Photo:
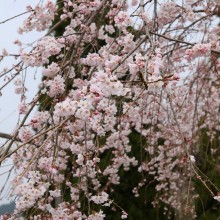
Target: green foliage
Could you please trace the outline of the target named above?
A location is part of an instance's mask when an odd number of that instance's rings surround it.
[[[220,203],[213,199],[213,195],[210,192],[205,186],[204,182],[210,190],[216,195],[220,191],[215,187],[220,187],[220,174],[219,167],[217,166],[219,159],[218,160],[219,154],[219,146],[220,142],[219,139],[220,135],[218,131],[215,136],[212,140],[208,134],[208,129],[201,129],[200,142],[198,158],[198,173],[202,180],[202,181],[198,178],[194,178],[194,184],[197,194],[198,192],[199,197],[196,201],[196,207],[197,219],[201,220],[205,219],[210,220],[218,219],[220,215]]]
[[[2,215],[6,213],[13,213],[15,207],[15,203],[13,202],[12,202],[8,204],[4,204],[0,206],[0,215]]]
[[[154,219],[163,220],[167,219],[167,216],[163,214],[164,210],[164,207],[160,202],[158,207],[153,207],[152,203],[155,199],[157,193],[155,189],[156,183],[151,176],[148,175],[146,185],[140,189],[139,193],[139,197],[134,197],[132,190],[137,187],[139,182],[143,179],[142,173],[137,173],[136,168],[132,166],[129,171],[124,171],[121,167],[120,172],[120,185],[115,185],[113,188],[114,191],[110,193],[111,197],[115,204],[113,209],[108,208],[108,207],[104,210],[106,215],[106,220],[113,220],[111,219],[117,220],[121,219],[121,208],[125,210],[128,214],[128,220],[138,219],[139,220],[150,220]],[[132,147],[131,154],[130,156],[133,156],[139,160],[137,161],[146,160],[148,155],[144,150],[143,152],[143,147],[147,144],[145,139],[137,132],[134,129],[129,136],[130,143]],[[174,216],[174,212],[170,209],[170,218],[172,219]],[[107,159],[107,157],[103,160]]]

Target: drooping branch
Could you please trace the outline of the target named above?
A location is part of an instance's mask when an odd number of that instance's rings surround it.
[[[14,136],[9,134],[0,132],[0,138],[2,138],[10,140],[13,138],[14,138]],[[16,138],[15,141],[20,141],[18,142],[22,141],[18,138]]]

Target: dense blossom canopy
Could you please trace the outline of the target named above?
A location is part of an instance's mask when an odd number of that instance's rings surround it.
[[[5,78],[5,84],[1,86],[3,96],[5,86],[12,82],[20,100],[19,108],[20,122],[1,150],[1,164],[7,157],[12,157],[17,174],[13,180],[11,193],[16,196],[16,208],[13,215],[0,219],[50,219],[59,220],[76,219],[99,220],[108,218],[107,209],[113,209],[121,214],[121,219],[129,218],[129,211],[115,200],[113,193],[116,185],[120,186],[123,180],[121,173],[131,171],[137,173],[137,184],[131,191],[134,197],[139,197],[142,189],[146,189],[153,182],[156,190],[155,197],[152,202],[155,208],[159,203],[164,203],[164,213],[170,215],[170,210],[182,210],[193,217],[197,217],[192,201],[198,197],[192,180],[196,176],[215,201],[219,201],[219,189],[199,169],[196,157],[201,149],[201,132],[205,131],[210,141],[219,139],[220,125],[219,117],[220,105],[219,81],[220,61],[219,27],[217,21],[220,5],[218,0],[151,1],[143,0],[60,0],[56,3],[45,0],[33,7],[27,6],[28,16],[18,31],[22,34],[33,31],[47,31],[46,35],[28,47],[19,41],[15,42],[20,49],[18,54],[14,55],[4,49],[1,55],[2,60],[9,56],[15,56],[15,65],[1,72],[0,76]],[[38,92],[31,102],[27,103],[24,72],[33,67],[42,67],[42,80]],[[217,165],[219,149],[212,145],[208,151]],[[30,118],[30,114],[37,105],[39,110]],[[138,136],[136,143],[132,140],[132,135]]]

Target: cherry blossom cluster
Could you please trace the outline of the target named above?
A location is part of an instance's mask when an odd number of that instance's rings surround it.
[[[34,30],[40,31],[44,31],[44,30],[49,28],[52,23],[52,22],[54,19],[56,11],[56,6],[53,1],[47,1],[47,3],[43,6],[38,5],[34,8],[32,8],[29,4],[27,7],[27,11],[30,12],[30,16],[24,21],[22,26],[18,30],[20,34]]]
[[[197,163],[196,156],[200,151],[200,139],[203,128],[212,141],[220,131],[219,113],[220,99],[219,90],[220,49],[218,41],[220,32],[215,20],[215,12],[220,3],[213,1],[209,3],[202,1],[185,1],[181,5],[172,1],[139,1],[133,0],[131,4],[124,0],[110,0],[78,1],[64,0],[59,8],[51,1],[42,1],[42,5],[27,8],[29,15],[19,30],[20,34],[34,30],[41,31],[49,29],[47,34],[36,42],[31,49],[24,48],[22,43],[17,43],[21,50],[16,57],[19,63],[12,71],[4,70],[0,76],[12,74],[7,83],[14,81],[15,93],[21,95],[21,101],[19,105],[19,114],[26,120],[21,120],[13,134],[12,144],[17,141],[12,153],[6,148],[3,159],[12,156],[17,175],[12,183],[12,195],[16,195],[16,208],[14,214],[6,218],[11,220],[16,219],[72,219],[101,220],[106,218],[105,208],[114,209],[121,214],[121,219],[129,218],[129,214],[123,204],[117,204],[112,194],[115,186],[124,183],[120,173],[125,173],[132,169],[138,176],[138,183],[131,191],[135,197],[139,197],[142,189],[150,187],[152,181],[155,185],[156,196],[152,204],[156,206],[162,203],[165,205],[164,213],[169,215],[169,206],[174,210],[182,210],[191,214],[194,219],[196,215],[192,200],[198,196],[191,180],[197,175]],[[22,68],[41,67],[42,79],[38,93],[28,105],[25,98],[27,92],[21,70]],[[219,201],[218,191],[210,190],[215,200]],[[38,109],[33,116],[29,116],[31,108],[37,105]],[[214,147],[209,150],[215,158],[217,151]],[[54,31],[61,27],[63,33],[55,35]],[[204,34],[202,41],[195,32]],[[133,135],[138,135],[138,142],[132,139]],[[203,29],[209,24],[213,29]],[[3,58],[11,53],[2,53]],[[203,177],[198,177],[204,184]],[[136,156],[134,152],[140,152]]]
[[[186,57],[187,59],[194,58],[201,56],[205,56],[210,55],[211,51],[211,45],[210,43],[204,44],[200,44],[202,43],[194,45],[192,49],[187,49],[186,52]]]

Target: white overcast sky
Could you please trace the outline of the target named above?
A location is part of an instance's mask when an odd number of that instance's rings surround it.
[[[36,0],[0,0],[0,54],[3,48],[7,49],[9,53],[16,53],[17,47],[13,43],[16,39],[20,39],[21,41],[26,43],[30,43],[39,38],[44,34],[42,33],[32,32],[32,33],[20,35],[17,32],[18,27],[21,25],[26,16],[24,15],[9,21],[5,23],[1,24],[2,21],[26,11],[26,5],[30,4],[32,6],[36,5],[40,1]],[[18,120],[18,111],[19,95],[14,94],[14,86],[13,84],[2,90],[2,95],[0,98],[0,132],[11,133],[15,127]],[[41,76],[40,70],[38,70],[37,75],[37,80],[34,80],[34,76],[35,70],[31,69],[27,71],[27,79],[28,99],[30,100],[36,93],[38,89],[38,83],[40,82]],[[9,165],[4,167],[0,167],[0,190],[5,181],[7,177],[7,174],[2,174],[11,168]],[[9,67],[17,61],[9,59],[5,62],[0,63],[0,73],[4,67]],[[2,203],[6,203],[10,200],[5,197],[0,199],[0,206]],[[7,160],[6,165],[11,164],[11,160]],[[0,79],[0,86],[2,86],[3,80]],[[0,139],[0,147],[4,140]],[[6,195],[4,191],[3,196]]]
[[[39,38],[43,33],[32,32],[27,34],[19,35],[17,32],[18,27],[21,26],[22,22],[26,16],[24,15],[9,21],[3,24],[0,24],[0,53],[4,47],[7,49],[9,53],[16,53],[18,48],[18,47],[12,43],[17,39],[19,39],[23,42],[30,43]],[[12,84],[11,86],[7,86],[7,88],[2,90],[3,95],[0,99],[0,132],[5,132],[10,133],[13,129],[17,122],[18,116],[17,106],[19,101],[19,95],[14,95],[14,85]],[[5,20],[16,15],[26,11],[26,5],[31,4],[29,5],[34,5],[39,2],[35,0],[0,0],[0,22]],[[32,96],[33,97],[37,90],[37,80],[34,82],[34,70],[29,70],[27,73],[27,77],[28,97],[30,100]],[[12,59],[7,59],[7,62],[0,63],[0,72],[5,66],[10,68],[12,64],[17,62]],[[40,77],[41,79],[40,73],[36,75],[39,83]],[[0,78],[0,86],[3,82]]]

